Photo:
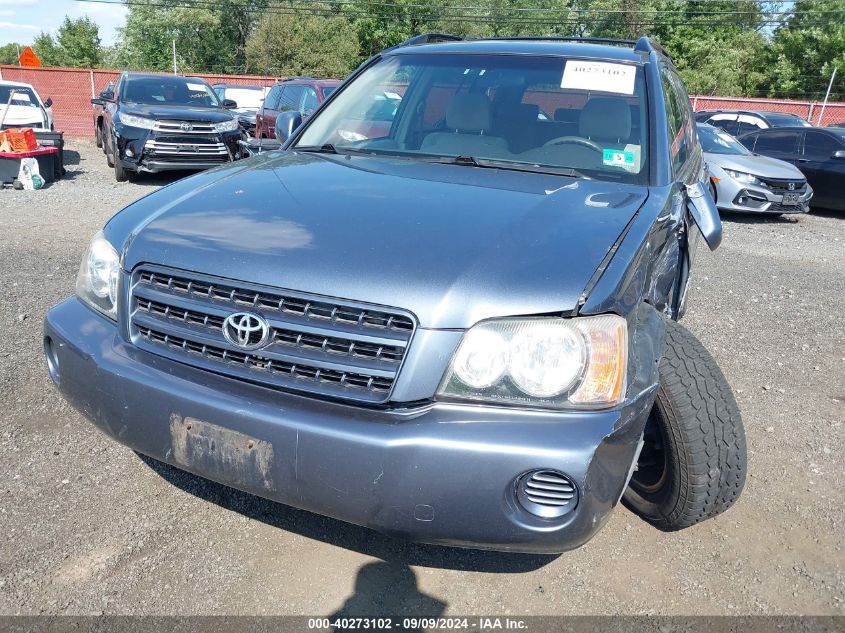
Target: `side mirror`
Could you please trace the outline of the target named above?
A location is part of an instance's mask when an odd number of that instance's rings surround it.
[[[287,111],[278,114],[276,118],[275,131],[276,139],[282,142],[286,142],[292,136],[295,131],[302,123],[302,114],[298,111]]]
[[[52,106],[53,104],[53,103],[52,99],[48,97],[46,101],[44,102],[44,106],[48,108]]]
[[[722,225],[718,210],[714,201],[703,182],[697,182],[686,187],[687,195],[687,207],[701,234],[711,251],[716,249],[722,241]]]
[[[227,109],[236,109],[237,107],[237,102],[231,99],[223,99],[222,102],[223,107]]]
[[[110,101],[114,100],[114,95],[113,91],[105,90],[100,93],[99,98],[104,101]]]
[[[94,105],[104,106],[104,100],[101,98],[93,98],[89,101]]]
[[[845,160],[845,150],[835,150],[831,156],[832,159],[843,160]]]

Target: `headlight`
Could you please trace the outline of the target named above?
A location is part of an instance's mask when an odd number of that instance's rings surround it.
[[[124,125],[149,130],[154,130],[157,122],[154,120],[133,115],[120,113],[118,116],[118,120]]]
[[[742,172],[726,169],[724,169],[725,173],[726,173],[732,178],[742,183],[758,185],[763,185],[763,183],[754,175]]]
[[[496,319],[477,324],[465,334],[443,379],[438,395],[442,399],[481,401],[551,408],[583,407],[592,408],[611,406],[620,403],[625,395],[628,339],[626,319],[615,315],[602,315],[597,317]]]
[[[77,295],[85,302],[98,311],[116,321],[118,296],[117,298],[119,273],[120,269],[118,253],[100,231],[95,235],[81,264],[77,279],[76,286]]]
[[[218,132],[223,132],[237,130],[239,126],[237,119],[234,118],[218,123],[213,124],[213,129]]]

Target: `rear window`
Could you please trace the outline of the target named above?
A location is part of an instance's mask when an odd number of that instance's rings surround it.
[[[300,138],[297,147],[320,147],[328,143],[339,149],[416,157],[464,157],[492,161],[502,168],[534,167],[538,170],[575,170],[585,177],[643,183],[648,172],[646,101],[642,68],[636,64],[557,57],[456,54],[423,55],[408,53],[388,56],[355,79],[315,118]]]

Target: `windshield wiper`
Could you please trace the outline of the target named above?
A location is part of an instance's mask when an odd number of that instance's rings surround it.
[[[326,143],[320,146],[298,146],[294,148],[297,151],[312,152],[317,153],[338,154],[338,152],[334,145],[330,143]]]
[[[469,155],[461,155],[456,157],[440,156],[432,156],[420,157],[420,159],[438,163],[481,168],[510,170],[549,174],[575,178],[588,178],[584,174],[572,168],[528,163],[498,159],[477,158]]]

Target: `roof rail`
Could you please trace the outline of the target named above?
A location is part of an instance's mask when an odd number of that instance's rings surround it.
[[[396,48],[417,45],[443,42],[460,41],[464,39],[463,37],[449,34],[439,33],[427,33],[412,37],[391,48]]]
[[[621,44],[630,46],[638,42],[631,40],[610,38],[592,37],[562,36],[549,35],[547,36],[510,36],[483,38],[479,39],[504,40],[528,40],[551,41],[583,42],[601,44]]]
[[[653,41],[647,36],[641,36],[634,47],[635,52],[638,52],[647,54],[654,51],[668,58],[670,57],[663,47],[658,43]]]

